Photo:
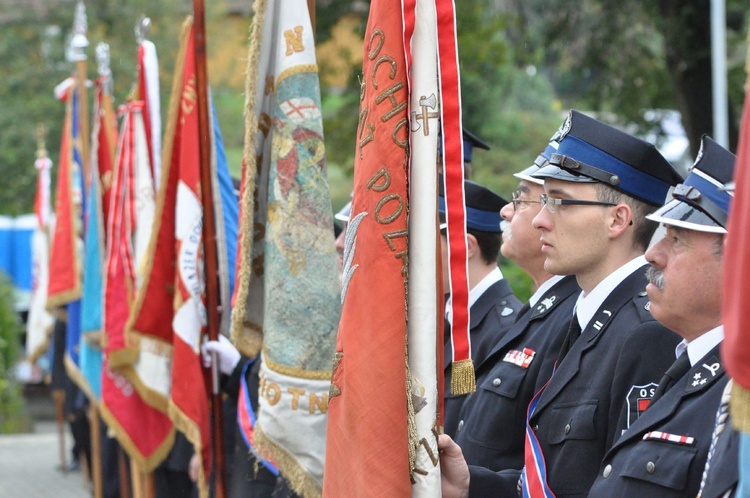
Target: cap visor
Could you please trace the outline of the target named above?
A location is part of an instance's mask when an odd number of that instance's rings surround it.
[[[582,183],[595,183],[598,181],[589,177],[572,173],[553,165],[547,165],[531,175],[535,178],[543,180],[547,179],[551,179],[569,182]]]
[[[700,210],[695,208],[689,204],[676,199],[675,198],[652,214],[646,216],[647,219],[667,225],[670,225],[692,230],[713,233],[727,233],[726,229],[717,223],[711,218]]]
[[[543,185],[544,181],[539,178],[534,178],[532,175],[539,171],[539,167],[535,165],[532,165],[519,172],[514,174],[513,176],[519,179],[534,183],[539,185]]]

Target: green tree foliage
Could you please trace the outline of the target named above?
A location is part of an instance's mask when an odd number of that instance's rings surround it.
[[[9,280],[6,275],[0,272],[0,434],[16,432],[23,428],[24,424],[23,412],[24,406],[20,383],[16,380],[12,371],[19,357],[21,329],[19,317],[13,307],[14,302],[13,289]]]

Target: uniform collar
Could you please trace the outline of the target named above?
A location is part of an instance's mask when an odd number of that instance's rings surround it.
[[[529,304],[530,308],[534,308],[538,302],[544,295],[547,291],[557,283],[565,277],[558,275],[553,275],[553,276],[541,284],[538,288],[529,299]]]
[[[497,266],[469,291],[469,308],[471,308],[474,304],[484,293],[491,286],[504,278],[501,271]],[[450,296],[445,303],[445,318],[450,321],[451,318],[450,307],[452,300]]]
[[[600,282],[592,291],[585,295],[582,291],[579,296],[576,305],[575,312],[582,330],[585,330],[588,324],[609,295],[613,292],[616,287],[632,274],[647,263],[645,256],[638,256],[613,272]]]
[[[689,343],[684,339],[675,347],[675,354],[677,358],[686,350],[692,367],[705,356],[710,351],[724,339],[724,331],[723,324],[719,326],[706,332]]]

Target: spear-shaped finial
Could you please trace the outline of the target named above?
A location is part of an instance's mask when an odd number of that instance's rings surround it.
[[[46,149],[46,141],[47,127],[42,123],[37,123],[35,132],[37,145],[36,156],[38,158],[42,158],[48,156],[48,152]]]
[[[87,21],[85,5],[83,1],[79,0],[76,6],[73,25],[73,35],[70,43],[70,47],[68,55],[68,59],[72,62],[82,61],[87,59],[86,52],[89,42],[86,36],[87,28]]]
[[[137,44],[140,45],[143,41],[148,40],[150,36],[151,26],[151,21],[149,17],[141,16],[137,22],[135,28],[135,33]]]
[[[108,94],[111,95],[113,91],[110,64],[110,52],[109,45],[104,42],[99,42],[96,47],[96,56],[98,73],[103,81],[103,91]]]

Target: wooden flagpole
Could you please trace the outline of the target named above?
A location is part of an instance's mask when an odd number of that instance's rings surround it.
[[[202,233],[203,243],[206,290],[206,306],[208,335],[211,340],[217,340],[220,327],[216,235],[212,190],[211,159],[211,129],[209,121],[208,88],[206,58],[205,12],[203,0],[193,0],[194,12],[194,41],[200,144],[201,193],[203,212],[203,229]],[[213,389],[211,400],[212,410],[212,429],[213,471],[216,498],[226,498],[225,465],[224,461],[222,401],[218,383],[219,374],[216,355],[213,356],[212,367]]]

